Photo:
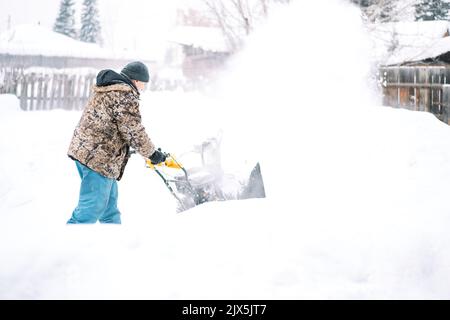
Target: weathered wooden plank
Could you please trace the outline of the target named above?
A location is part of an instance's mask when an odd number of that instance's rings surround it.
[[[27,105],[28,101],[27,97],[28,89],[28,83],[25,75],[22,79],[20,89],[20,108],[25,111],[28,110],[28,106]]]
[[[67,110],[70,110],[71,106],[71,95],[70,97],[71,91],[71,81],[70,76],[65,74],[64,77],[64,85],[63,102],[63,108]]]
[[[441,89],[443,85],[444,84],[436,83],[417,83],[411,82],[413,83],[390,83],[386,84],[386,87],[391,88],[416,88],[437,89]]]
[[[429,111],[430,99],[430,91],[429,87],[421,87],[423,88],[419,88],[418,98],[418,102],[416,110],[419,111]],[[429,75],[428,68],[424,67],[417,67],[418,71],[418,73],[417,82],[423,84],[429,84]]]
[[[53,74],[51,78],[51,85],[50,94],[49,108],[50,110],[54,109],[55,105],[55,101],[57,93],[57,85],[58,83],[56,74]]]
[[[67,75],[65,81],[64,100],[65,100],[64,104],[64,108],[67,110],[71,110],[72,108],[72,99],[71,95],[72,85],[72,76]]]
[[[48,110],[48,105],[49,99],[48,92],[50,77],[47,75],[46,74],[43,80],[44,84],[43,85],[43,92],[42,90],[43,97],[42,95],[43,101],[42,99],[43,103],[42,106],[43,110]]]
[[[57,80],[58,78],[58,86],[57,93],[55,101],[55,108],[63,108],[63,96],[64,80],[64,76],[62,75],[58,75]]]
[[[35,93],[36,75],[33,73],[32,73],[29,78],[30,86],[29,85],[30,90],[28,98],[29,100],[29,110],[31,111],[35,110],[35,106],[34,102],[35,98]]]
[[[37,82],[37,89],[35,94],[36,100],[36,110],[42,110],[42,96],[43,80],[41,75],[39,75],[36,80]]]
[[[76,94],[77,76],[78,75],[74,74],[71,79],[71,108],[72,110],[76,110],[77,108],[77,96]]]
[[[74,109],[79,110],[81,105],[81,96],[82,76],[78,76],[76,77],[75,86],[74,100],[75,99],[74,105]]]
[[[440,79],[442,68],[438,67],[431,67],[433,68],[428,68],[429,78],[429,83],[433,85],[438,85],[438,87],[431,87],[430,90],[430,98],[429,111],[435,115],[439,115],[440,113],[440,91],[439,93],[440,87]]]
[[[67,75],[65,83],[66,83],[65,92],[65,109],[67,110],[71,110],[72,108],[72,76]]]
[[[443,91],[442,106],[442,114],[441,121],[442,121],[447,124],[450,124],[449,122],[450,114],[450,85],[444,85],[442,91]]]
[[[390,106],[394,107],[398,107],[399,103],[398,104],[399,96],[399,91],[397,87],[392,87],[388,86],[388,84],[393,83],[399,83],[399,69],[397,68],[387,68],[383,70],[383,78],[385,86],[385,90],[384,91],[385,95],[383,99],[383,103]]]
[[[90,75],[85,78],[85,81],[83,93],[83,105],[82,109],[88,103],[90,94],[91,94],[91,88],[94,82],[95,76]]]

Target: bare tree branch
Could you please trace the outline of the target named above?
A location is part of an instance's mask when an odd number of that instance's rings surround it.
[[[241,46],[244,38],[248,36],[254,29],[256,24],[267,17],[270,9],[269,2],[286,4],[290,2],[290,0],[202,0],[208,9],[213,18],[221,29],[232,51],[238,50]]]

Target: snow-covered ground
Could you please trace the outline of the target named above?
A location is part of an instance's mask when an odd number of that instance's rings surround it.
[[[450,204],[446,198],[450,186],[450,129],[431,114],[381,107],[371,91],[363,85],[370,65],[365,58],[367,53],[356,10],[331,0],[326,25],[315,22],[307,13],[318,9],[319,4],[297,3],[286,12],[281,12],[252,39],[243,55],[231,63],[230,70],[217,91],[207,96],[196,93],[148,93],[143,96],[141,109],[145,126],[157,145],[176,154],[222,131],[224,164],[229,169],[238,169],[256,160],[260,161],[267,195],[266,199],[208,203],[180,214],[175,213],[176,202],[156,175],[144,166],[139,155],[132,158],[119,185],[119,207],[122,211],[122,226],[65,226],[77,201],[79,181],[73,162],[66,157],[67,148],[80,113],[60,111],[21,112],[16,97],[0,95],[0,298],[89,299],[95,298],[194,299],[450,299]],[[326,47],[314,47],[316,37],[328,36]],[[313,34],[302,24],[315,26]]]

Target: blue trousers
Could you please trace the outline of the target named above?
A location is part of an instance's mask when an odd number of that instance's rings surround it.
[[[75,162],[81,179],[81,183],[78,206],[74,210],[71,217],[66,224],[96,223],[98,221],[101,223],[110,223],[119,224],[121,223],[120,212],[117,207],[118,192],[117,181],[113,179],[107,178],[76,161]]]

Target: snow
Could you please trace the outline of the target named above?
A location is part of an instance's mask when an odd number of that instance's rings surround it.
[[[92,225],[65,226],[77,200],[79,181],[73,162],[66,157],[67,147],[81,113],[73,111],[19,111],[17,98],[0,94],[0,212],[2,219],[0,226],[0,297],[26,299],[333,299],[448,299],[450,295],[449,203],[446,196],[450,186],[450,129],[431,114],[381,107],[364,80],[369,70],[370,45],[364,35],[357,11],[337,1],[330,1],[324,18],[336,27],[332,30],[306,13],[321,9],[317,2],[298,2],[276,16],[251,39],[245,52],[230,64],[230,71],[213,93],[151,92],[143,96],[141,109],[144,123],[155,143],[170,152],[179,153],[221,131],[223,136],[223,160],[229,169],[259,159],[267,194],[266,199],[207,203],[180,214],[175,213],[175,201],[157,176],[146,167],[139,156],[132,157],[119,184],[119,202],[123,222],[122,226]],[[317,37],[327,36],[335,58],[329,59],[327,49],[309,50]],[[329,85],[316,86],[325,74]],[[302,47],[293,44],[294,35],[302,41]]]
[[[0,36],[0,49],[2,53],[34,55],[63,56],[96,57],[107,57],[108,53],[99,46],[95,44],[81,42],[64,35],[55,32],[45,27],[33,25],[20,25],[8,31],[3,32]]]
[[[419,60],[429,58],[433,58],[449,50],[448,39],[443,39],[448,32],[449,28],[449,21],[427,21],[405,22],[400,22],[370,24],[367,28],[373,42],[373,54],[376,59],[388,65]],[[394,45],[395,47],[394,52],[388,52]]]
[[[409,48],[405,48],[400,50],[394,55],[387,60],[388,65],[398,64],[406,62],[415,62],[422,61],[426,59],[432,59],[437,57],[450,51],[450,38],[449,36],[435,40],[432,44],[425,45],[421,48],[417,48],[413,49]]]
[[[71,57],[92,58],[109,58],[136,59],[136,55],[125,51],[107,49],[103,48],[96,44],[79,41],[71,38],[62,34],[57,33],[46,27],[37,25],[24,24],[15,27],[0,34],[0,53],[23,55],[67,56]],[[141,59],[143,57],[149,58],[150,51],[145,54],[140,54]]]
[[[0,116],[8,116],[20,110],[20,105],[19,107],[18,99],[15,95],[9,94],[3,94],[1,97],[1,101]]]

